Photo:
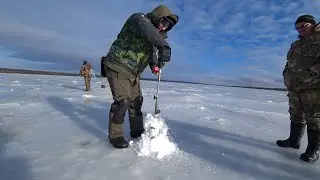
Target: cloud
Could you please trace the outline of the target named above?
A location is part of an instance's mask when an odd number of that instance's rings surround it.
[[[211,68],[203,68],[202,77],[213,76],[226,75],[233,78],[245,76],[255,78],[260,77],[262,81],[277,81],[282,78],[282,72],[286,59],[286,54],[291,44],[297,37],[293,24],[298,15],[305,13],[311,13],[317,18],[320,14],[314,7],[311,1],[298,1],[294,2],[288,1],[224,1],[220,0],[213,3],[209,1],[204,1],[199,5],[193,3],[193,1],[188,1],[183,4],[186,13],[188,9],[188,15],[184,15],[188,21],[183,22],[182,26],[188,27],[174,32],[180,35],[179,44],[184,44],[183,48],[188,52],[188,57],[200,57],[188,62],[195,64],[203,63]]]
[[[142,12],[147,13],[159,4],[165,4],[180,16],[180,21],[169,34],[169,42],[172,47],[172,61],[165,67],[166,77],[172,79],[192,79],[201,81],[219,77],[223,77],[248,79],[259,78],[263,81],[274,82],[282,78],[281,73],[285,62],[288,49],[297,36],[293,23],[298,16],[304,13],[312,14],[320,20],[320,12],[318,11],[320,4],[318,0],[284,0],[280,1],[274,0],[263,0],[259,1],[253,0],[202,0],[201,2],[194,0],[165,0],[161,1],[151,0],[111,0],[107,1],[99,0],[94,3],[85,1],[67,1],[59,0],[47,2],[37,1],[15,3],[9,0],[0,2],[0,46],[4,47],[0,51],[8,51],[13,52],[6,56],[16,62],[26,62],[30,61],[38,63],[39,68],[73,70],[77,71],[83,60],[88,60],[92,61],[98,72],[101,56],[106,54],[112,42],[116,37],[128,16],[135,12]],[[35,63],[29,64],[33,66],[38,65]],[[147,72],[143,75],[149,76]],[[45,64],[49,62],[54,64]]]

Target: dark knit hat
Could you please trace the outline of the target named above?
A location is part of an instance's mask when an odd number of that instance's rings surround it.
[[[312,24],[316,24],[316,22],[315,18],[311,15],[305,14],[306,15],[302,15],[298,17],[295,23],[295,25],[300,22],[307,22]]]

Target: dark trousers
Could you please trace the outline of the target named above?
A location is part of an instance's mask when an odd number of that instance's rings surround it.
[[[143,119],[141,109],[143,101],[143,98],[140,87],[140,76],[136,77],[134,82],[130,81],[128,78],[117,72],[106,68],[106,74],[113,97],[114,101],[111,105],[109,116],[109,138],[111,139],[123,136],[123,126],[125,114],[128,109],[129,115],[130,129],[133,133],[135,131],[139,131],[143,130]]]

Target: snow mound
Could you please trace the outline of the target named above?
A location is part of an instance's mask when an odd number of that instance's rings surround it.
[[[160,117],[154,117],[152,114],[148,113],[144,118],[144,127],[146,131],[143,133],[139,139],[134,141],[130,141],[130,145],[134,150],[137,154],[138,156],[153,157],[157,158],[158,159],[162,159],[167,156],[173,154],[176,150],[177,152],[178,148],[176,144],[172,142],[171,141],[168,134],[168,127],[166,124],[164,119]]]

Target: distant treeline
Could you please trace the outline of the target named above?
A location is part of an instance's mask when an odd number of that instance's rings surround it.
[[[0,68],[0,73],[5,73],[22,74],[29,74],[46,75],[52,75],[69,76],[78,76],[78,74],[76,73],[57,72],[51,71],[46,71],[34,70],[18,69],[4,68]]]
[[[0,68],[0,73],[4,73],[23,74],[29,74],[46,75],[50,75],[69,76],[79,76],[79,74],[77,73],[58,72],[52,71],[46,71],[34,70],[18,69],[4,68]],[[213,84],[197,82],[182,81],[174,80],[167,80],[163,79],[162,82],[166,82],[185,83],[190,84],[209,85],[227,87],[246,88],[255,89],[269,90],[284,91],[288,91],[284,88],[272,88],[262,87],[246,86],[228,85]],[[157,79],[146,78],[142,78],[142,80],[153,81],[157,81]],[[102,76],[96,75],[96,77],[100,77]]]

